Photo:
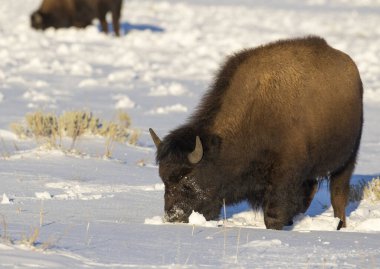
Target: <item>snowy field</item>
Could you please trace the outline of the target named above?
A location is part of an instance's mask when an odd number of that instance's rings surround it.
[[[351,203],[347,208],[348,228],[334,232],[336,225],[325,184],[321,187],[308,211],[294,220],[294,225],[281,231],[265,230],[262,214],[251,211],[246,203],[226,208],[227,220],[204,222],[200,216],[194,215],[191,224],[162,224],[164,186],[160,180],[154,158],[155,149],[147,129],[151,126],[162,137],[188,117],[210,84],[218,67],[226,56],[243,48],[256,46],[279,39],[313,34],[323,36],[332,46],[347,52],[357,63],[364,83],[365,123],[359,160],[351,184],[370,180],[380,174],[380,0],[237,0],[196,0],[174,1],[142,0],[124,1],[122,21],[123,37],[107,36],[99,32],[98,23],[84,30],[71,29],[36,32],[29,27],[29,14],[38,7],[40,0],[0,0],[0,96],[0,268],[300,268],[380,268],[380,202],[365,200],[360,203]],[[111,158],[105,158],[105,139],[93,136],[81,137],[75,146],[75,152],[58,149],[49,149],[36,143],[35,139],[19,139],[10,130],[10,124],[22,121],[28,112],[43,111],[59,114],[72,110],[86,110],[103,119],[112,120],[121,109],[132,117],[132,127],[142,131],[137,145],[115,144]]]

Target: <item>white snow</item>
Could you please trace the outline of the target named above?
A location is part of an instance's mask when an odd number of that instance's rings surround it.
[[[35,192],[35,195],[37,199],[44,200],[48,200],[52,199],[52,196],[49,192],[45,191],[43,192]]]
[[[124,0],[122,23],[123,34],[120,38],[100,33],[98,23],[85,29],[68,29],[37,31],[30,29],[29,15],[40,5],[40,0],[19,1],[2,0],[0,7],[0,164],[1,197],[0,206],[0,268],[261,268],[377,268],[380,263],[380,202],[372,198],[349,204],[346,210],[348,227],[335,232],[338,220],[334,218],[327,186],[323,183],[307,212],[296,217],[292,226],[285,227],[283,231],[266,230],[262,212],[253,212],[245,202],[226,208],[226,215],[222,212],[219,220],[207,221],[195,211],[186,224],[169,224],[164,221],[164,185],[159,178],[154,145],[147,130],[150,126],[162,137],[186,120],[209,87],[216,72],[227,56],[243,48],[256,46],[279,39],[314,34],[322,36],[333,46],[349,54],[358,65],[364,86],[365,121],[359,159],[351,183],[367,182],[380,174],[380,15],[380,0],[181,0]],[[118,109],[131,115],[132,125],[142,132],[136,146],[114,143],[111,158],[104,158],[106,140],[98,137],[80,137],[75,144],[75,151],[68,152],[69,139],[62,139],[63,150],[41,145],[34,139],[19,140],[10,130],[10,124],[23,121],[26,113],[39,110],[58,114],[81,108],[107,120],[114,119]],[[34,242],[28,243],[37,227],[39,233]]]
[[[279,246],[283,243],[281,241],[277,239],[272,239],[274,240],[254,240],[244,245],[243,246],[243,247],[258,248],[267,248],[275,246]]]
[[[38,102],[38,101],[43,102],[48,102],[52,100],[49,96],[43,93],[33,90],[29,90],[23,94],[23,98],[27,99],[28,100]]]
[[[13,250],[14,248],[10,246],[4,244],[0,244],[0,250],[4,251],[5,249],[5,251],[8,250]]]
[[[188,220],[190,225],[205,225],[207,222],[204,216],[201,214],[197,212],[193,211],[191,215],[190,215]]]
[[[334,218],[332,214],[328,214],[324,213],[316,218],[313,218],[309,216],[299,216],[295,217],[294,222],[294,226],[293,224],[292,230],[319,230],[334,231],[338,225],[340,220],[338,218]]]
[[[6,130],[1,130],[0,128],[0,137],[4,139],[15,140],[17,139],[17,134],[16,136],[13,132]]]
[[[165,96],[169,95],[178,96],[185,94],[187,91],[185,87],[182,84],[178,83],[171,83],[168,85],[160,85],[151,89],[150,94],[152,96]]]
[[[146,218],[144,222],[144,224],[156,225],[160,225],[164,223],[163,218],[164,217],[159,216],[155,216],[151,218]]]
[[[10,204],[11,203],[10,200],[6,194],[5,193],[2,195],[2,199],[0,204]]]
[[[119,94],[114,96],[113,95],[113,99],[117,101],[115,105],[115,108],[118,109],[127,109],[134,108],[136,106],[134,102],[126,95]]]
[[[148,112],[147,114],[155,115],[158,114],[163,114],[176,113],[180,113],[187,112],[188,111],[187,107],[181,104],[175,104],[175,105],[160,107],[159,107]]]
[[[379,231],[380,223],[380,218],[372,218],[362,221],[357,227],[356,225],[355,230],[360,231]]]
[[[93,87],[97,85],[99,83],[94,79],[85,79],[81,81],[80,81],[78,85],[79,88],[89,87]]]

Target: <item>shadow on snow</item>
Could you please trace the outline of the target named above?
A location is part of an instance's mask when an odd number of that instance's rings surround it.
[[[161,27],[149,24],[133,24],[126,22],[122,22],[121,24],[120,22],[121,35],[126,35],[131,31],[144,31],[159,32],[163,32],[165,31],[163,27],[162,29]],[[110,32],[113,32],[113,28],[112,23],[108,23],[108,28]],[[101,27],[99,23],[98,26],[98,30],[101,31]]]
[[[313,200],[309,208],[305,213],[306,216],[314,217],[322,214],[326,211],[331,207],[330,194],[328,181],[325,180],[321,182],[319,189],[315,195]],[[242,202],[234,205],[226,206],[226,218],[232,218],[236,214],[244,212],[252,211],[251,207],[247,201]],[[350,183],[352,185],[356,185],[365,184],[369,182],[373,179],[379,176],[379,174],[372,175],[352,175]],[[346,208],[346,215],[349,216],[359,207],[360,201],[358,202],[350,202]],[[224,217],[224,211],[223,207],[220,214],[220,218],[223,219]],[[357,195],[362,197],[362,192]],[[360,190],[363,191],[363,189]]]

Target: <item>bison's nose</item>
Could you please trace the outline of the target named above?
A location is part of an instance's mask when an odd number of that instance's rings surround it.
[[[182,209],[177,207],[173,207],[172,209],[166,211],[165,213],[164,220],[167,222],[188,222],[188,215]]]

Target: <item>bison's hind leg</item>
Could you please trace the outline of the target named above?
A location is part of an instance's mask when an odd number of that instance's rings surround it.
[[[349,182],[355,166],[356,158],[352,158],[352,160],[346,164],[346,166],[338,172],[331,175],[330,182],[330,187],[331,201],[334,212],[334,216],[341,220],[337,228],[338,230],[342,227],[346,227],[346,218],[345,209],[348,202],[349,190]]]

